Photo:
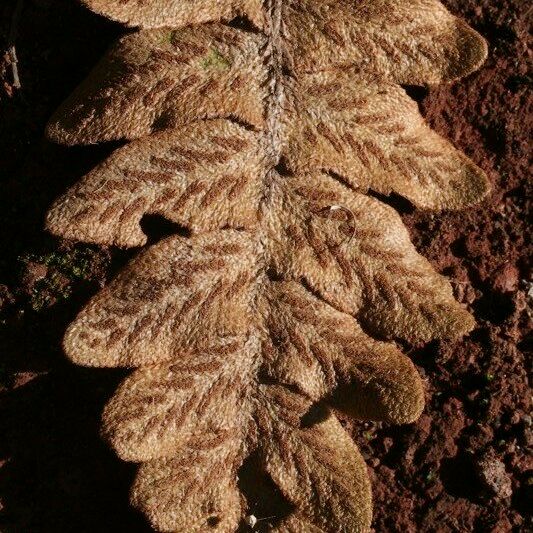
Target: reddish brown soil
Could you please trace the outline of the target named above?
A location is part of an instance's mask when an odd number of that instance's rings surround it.
[[[526,353],[531,346],[527,336],[531,321],[527,294],[532,288],[528,265],[527,198],[531,120],[527,3],[523,0],[448,0],[446,4],[488,38],[491,58],[480,72],[453,86],[429,90],[411,89],[430,123],[482,166],[493,180],[493,194],[480,206],[460,214],[432,215],[413,211],[403,202],[395,200],[420,252],[453,281],[458,299],[468,305],[479,323],[474,332],[461,342],[407,348],[427,382],[427,408],[418,423],[402,427],[346,423],[367,458],[374,486],[376,532],[503,532],[532,530],[533,469],[527,450],[532,440]],[[128,258],[128,253],[55,241],[41,231],[43,215],[54,198],[111,150],[111,146],[67,149],[51,145],[43,139],[43,128],[52,111],[83,77],[121,29],[81,9],[71,0],[26,0],[17,40],[23,89],[13,94],[7,61],[0,59],[0,346],[0,531],[5,532],[64,532],[149,531],[142,518],[129,509],[127,499],[134,468],[117,460],[98,438],[99,414],[123,374],[118,371],[88,370],[70,365],[62,355],[60,344],[63,331],[78,309]],[[0,47],[5,47],[14,0],[0,4]]]

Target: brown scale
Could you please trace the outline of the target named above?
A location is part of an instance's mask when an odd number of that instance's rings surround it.
[[[325,123],[321,122],[317,126],[317,132],[328,140],[335,150],[340,153],[344,152],[342,144],[338,141],[334,134],[328,127]]]
[[[144,198],[139,198],[133,201],[132,203],[125,207],[119,217],[119,223],[124,223],[133,216],[139,213],[142,214],[144,208],[147,203]]]
[[[207,187],[207,183],[203,181],[197,180],[187,186],[184,192],[175,203],[172,207],[173,211],[179,212],[183,210],[185,206],[193,197],[198,195],[202,193]]]
[[[100,223],[105,224],[122,212],[124,208],[123,202],[116,202],[112,204],[103,211],[98,218]]]
[[[250,143],[247,139],[235,136],[234,137],[212,136],[209,141],[219,146],[228,150],[232,150],[236,154],[242,151],[250,146]]]
[[[201,303],[204,298],[204,294],[199,291],[194,293],[191,297],[187,299],[176,316],[173,321],[173,325],[179,324],[179,323],[183,322],[187,315],[196,307]]]
[[[182,161],[171,160],[156,156],[152,156],[150,161],[164,170],[178,172],[191,172],[196,166],[194,162]],[[170,174],[161,174],[167,177],[167,181],[169,181],[175,177]]]
[[[123,339],[125,335],[125,331],[121,328],[117,328],[110,331],[110,333],[105,343],[105,348],[109,349],[117,345]]]
[[[338,95],[334,95],[334,98],[330,101],[327,102],[329,108],[336,112],[344,112],[350,110],[361,109],[368,105],[368,101],[362,98],[344,97],[339,97]]]
[[[224,193],[233,183],[234,178],[231,176],[223,176],[211,186],[208,190],[204,195],[200,203],[200,208],[204,208],[209,206],[219,199]]]
[[[177,195],[175,189],[171,188],[172,187],[168,187],[163,189],[154,201],[152,205],[153,205],[154,209],[163,209],[167,208],[169,203],[175,199]]]
[[[157,101],[163,94],[168,92],[175,84],[174,80],[170,78],[165,78],[167,79],[160,80],[153,89],[150,90],[143,98],[143,104],[148,107],[154,105]]]
[[[341,253],[336,245],[330,245],[329,248],[330,252],[339,266],[345,283],[347,287],[351,287],[354,285],[353,274],[353,269],[347,258]]]

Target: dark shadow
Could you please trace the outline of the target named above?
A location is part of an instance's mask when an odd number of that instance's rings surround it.
[[[148,238],[148,244],[152,245],[170,236],[190,237],[191,233],[188,229],[161,216],[157,215],[145,215],[141,221],[141,228]]]
[[[58,106],[86,76],[112,41],[122,33],[121,27],[91,13],[76,2],[59,0],[45,3],[25,2],[19,24],[16,43],[22,88],[10,97],[0,88],[0,283],[13,282],[13,266],[19,256],[29,249],[34,250],[53,246],[53,241],[43,230],[45,213],[55,199],[106,156],[115,147],[109,144],[104,146],[67,148],[55,145],[44,140],[45,127],[49,118]],[[0,10],[0,46],[5,50],[2,35],[6,35],[16,1],[2,2]]]
[[[492,290],[488,287],[485,287],[482,298],[477,299],[473,306],[477,316],[490,322],[497,325],[502,324],[507,319],[512,317],[515,311],[515,305],[512,294],[503,294]]]
[[[426,87],[410,85],[402,85],[403,89],[406,91],[407,95],[415,101],[420,105],[424,100],[427,96],[429,91]]]
[[[129,488],[137,466],[121,462],[104,444],[99,437],[100,418],[103,407],[127,372],[123,370],[86,369],[70,364],[62,353],[61,340],[66,327],[97,287],[87,284],[79,287],[70,299],[39,312],[23,306],[24,315],[3,313],[4,327],[0,332],[1,362],[10,379],[0,387],[0,461],[4,462],[0,470],[0,494],[3,507],[0,513],[0,530],[7,533],[24,532],[56,532],[70,531],[93,532],[119,531],[146,532],[150,531],[141,517],[131,509],[128,503]]]
[[[254,530],[258,532],[266,532],[278,524],[293,511],[294,507],[286,500],[268,474],[266,474],[261,464],[260,458],[258,453],[254,453],[245,460],[238,473],[239,483],[239,488],[245,496],[247,504],[247,514],[255,516],[259,520]],[[247,533],[252,530],[248,524],[242,523],[239,529],[239,533]]]
[[[121,27],[93,14],[70,0],[55,0],[51,2],[24,2],[16,41],[22,89],[10,96],[0,85],[0,282],[4,299],[0,298],[0,499],[2,503],[0,530],[4,533],[44,533],[125,531],[139,533],[150,531],[143,518],[129,507],[128,492],[137,467],[120,461],[100,440],[99,429],[102,408],[124,375],[123,371],[84,369],[70,364],[62,354],[61,341],[66,327],[89,297],[99,289],[97,277],[70,279],[68,300],[44,306],[38,312],[32,304],[31,284],[20,283],[24,265],[22,258],[28,255],[60,254],[81,245],[58,241],[43,231],[45,213],[53,201],[108,154],[116,145],[70,148],[56,146],[44,140],[45,123],[56,108],[83,79],[114,39],[124,32]],[[0,46],[5,49],[5,40],[16,1],[10,0],[0,5]],[[106,256],[106,251],[93,246],[93,253]]]
[[[455,457],[445,459],[441,462],[440,473],[440,478],[445,488],[447,493],[459,498],[465,498],[473,502],[479,501],[480,485],[473,462],[472,455],[464,451],[460,451]]]
[[[304,415],[301,419],[300,424],[302,428],[308,428],[314,425],[324,421],[328,418],[331,412],[327,405],[335,402],[330,398],[324,400],[320,402],[314,403]]]
[[[401,215],[412,214],[415,210],[415,208],[411,202],[405,198],[393,192],[387,195],[382,194],[372,190],[368,190],[367,195],[368,195],[391,207],[395,210]]]
[[[106,398],[115,387],[121,373],[73,368],[67,364],[57,364],[55,369],[10,393],[2,402],[0,427],[2,435],[1,456],[6,462],[0,471],[0,489],[3,507],[0,517],[0,530],[5,533],[34,532],[53,533],[68,532],[104,532],[125,531],[142,533],[151,531],[142,518],[131,509],[128,502],[128,491],[137,467],[119,461],[99,438],[100,413]]]
[[[243,17],[239,16],[228,22],[229,26],[240,30],[257,34],[258,30],[247,17]]]

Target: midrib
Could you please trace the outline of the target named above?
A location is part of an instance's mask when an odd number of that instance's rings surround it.
[[[281,155],[282,142],[281,115],[285,98],[283,78],[282,51],[282,9],[284,0],[266,0],[265,7],[267,14],[267,35],[268,43],[266,49],[266,64],[268,80],[268,88],[269,92],[266,104],[266,125],[267,149],[272,160],[272,168],[278,165]]]
[[[265,0],[266,24],[265,32],[267,41],[263,54],[265,66],[267,70],[267,85],[268,95],[265,101],[265,128],[262,141],[262,148],[265,153],[266,172],[261,181],[261,199],[258,207],[259,219],[255,231],[251,230],[251,236],[256,239],[257,245],[256,251],[259,265],[257,280],[253,287],[251,297],[252,307],[255,318],[255,327],[251,329],[247,344],[255,347],[255,355],[251,373],[255,374],[262,365],[261,338],[265,328],[264,324],[258,324],[262,321],[260,309],[265,303],[265,293],[268,289],[269,280],[267,272],[271,264],[269,253],[270,246],[268,242],[270,238],[269,225],[270,211],[280,206],[279,199],[275,197],[279,187],[280,176],[277,169],[281,159],[284,142],[283,119],[282,115],[284,111],[286,98],[283,68],[283,56],[282,13],[284,0]]]

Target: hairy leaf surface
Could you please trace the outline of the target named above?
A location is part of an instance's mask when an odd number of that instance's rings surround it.
[[[489,189],[484,173],[447,141],[430,130],[400,84],[429,84],[454,80],[475,70],[486,56],[486,42],[435,0],[223,0],[83,0],[94,11],[141,29],[120,39],[49,122],[49,137],[68,145],[128,140],[53,205],[46,221],[51,232],[75,240],[124,247],[144,246],[148,240],[139,223],[145,214],[157,214],[188,229],[188,236],[174,235],[144,250],[86,306],[67,331],[64,344],[67,356],[83,366],[135,368],[105,408],[101,433],[123,459],[141,463],[130,498],[158,531],[236,531],[249,512],[237,476],[246,458],[253,453],[289,504],[290,512],[269,519],[272,532],[368,532],[371,519],[370,485],[363,460],[331,407],[357,418],[403,424],[417,419],[423,407],[423,384],[413,363],[397,349],[396,339],[411,343],[459,337],[473,329],[473,318],[453,298],[451,287],[415,250],[397,212],[368,193],[401,195],[420,209],[460,209],[479,201]]]

